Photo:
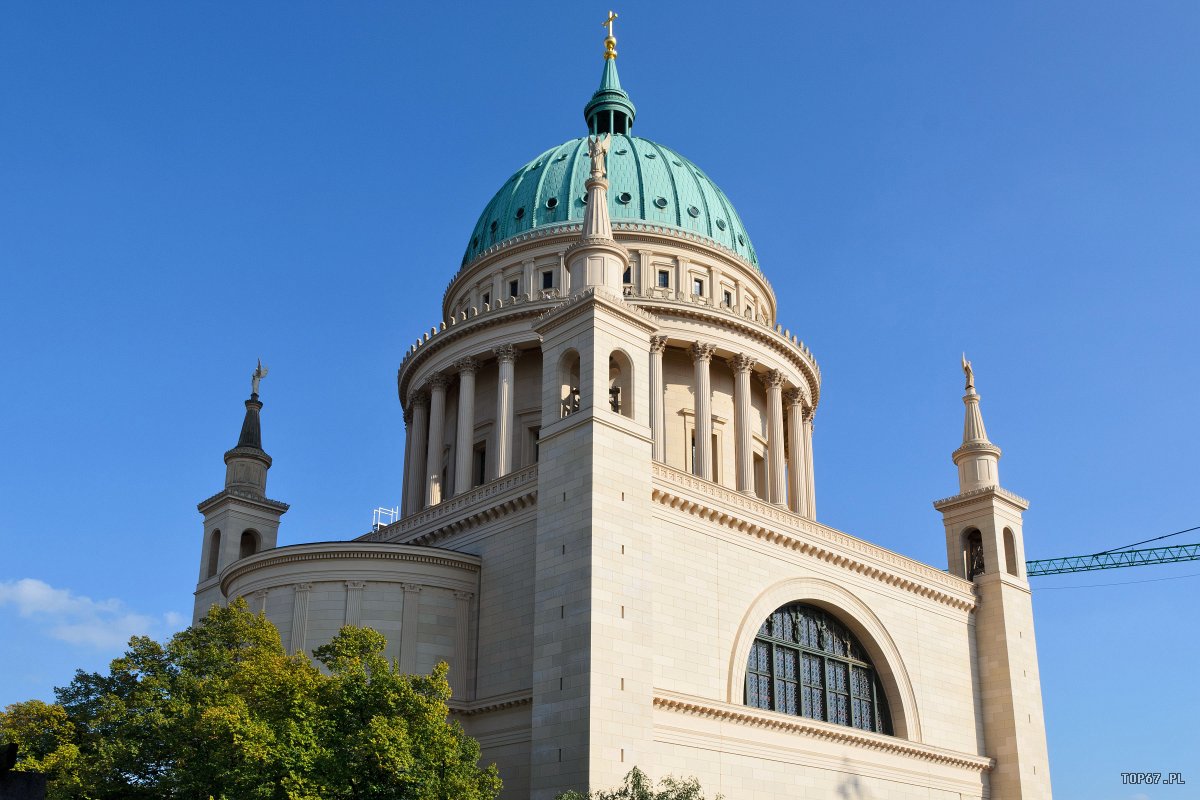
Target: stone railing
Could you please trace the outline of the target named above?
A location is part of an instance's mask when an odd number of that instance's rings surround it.
[[[807,554],[874,579],[964,610],[974,609],[975,603],[974,587],[972,583],[930,566],[793,513],[785,508],[771,504],[660,463],[653,463],[654,484],[653,497],[657,502],[709,520],[775,545]]]
[[[471,490],[409,515],[396,522],[360,537],[359,541],[382,541],[427,544],[498,515],[504,509],[517,510],[533,503],[536,498],[538,464],[533,464]]]

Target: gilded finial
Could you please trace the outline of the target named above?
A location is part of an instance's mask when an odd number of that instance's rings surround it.
[[[607,36],[604,41],[605,49],[604,59],[615,59],[617,55],[615,48],[616,40],[613,34],[613,23],[618,18],[617,14],[610,10],[608,17],[601,27],[607,27]]]

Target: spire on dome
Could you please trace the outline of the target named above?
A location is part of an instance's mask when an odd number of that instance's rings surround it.
[[[585,108],[584,113],[591,134],[596,135],[605,133],[630,134],[636,113],[635,108],[626,92],[622,89],[616,67],[616,40],[612,33],[612,25],[618,15],[610,11],[608,19],[602,24],[609,30],[605,40],[604,65],[600,85]]]
[[[963,444],[953,452],[952,457],[959,470],[960,493],[990,486],[999,486],[998,466],[1001,450],[988,439],[980,408],[980,397],[975,390],[973,367],[963,353],[962,366],[966,379],[966,393],[963,398],[965,409]]]

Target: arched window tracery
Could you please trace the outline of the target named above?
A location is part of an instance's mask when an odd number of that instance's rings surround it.
[[[866,652],[850,630],[833,616],[820,608],[800,603],[791,603],[776,610],[762,624],[751,647],[746,674],[745,703],[749,706],[821,720],[890,735],[892,728],[887,702],[875,669]]]

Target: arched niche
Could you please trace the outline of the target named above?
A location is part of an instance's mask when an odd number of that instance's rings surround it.
[[[880,681],[889,706],[894,736],[916,742],[923,741],[914,690],[898,649],[883,624],[863,601],[845,588],[824,579],[806,577],[787,579],[771,586],[758,596],[743,615],[737,631],[728,671],[727,703],[743,705],[748,659],[753,642],[764,620],[777,609],[789,603],[798,602],[818,607],[832,614],[851,631],[868,654]]]
[[[560,386],[559,396],[561,401],[561,415],[564,417],[579,410],[582,401],[581,397],[580,372],[580,357],[578,352],[573,349],[568,349],[562,356],[559,362],[558,373],[559,377],[558,382]]]
[[[216,575],[219,563],[221,538],[221,531],[216,528],[209,537],[205,574],[206,579],[214,577]]]
[[[1011,575],[1016,576],[1020,576],[1018,561],[1018,555],[1016,549],[1015,537],[1011,529],[1006,527],[1003,531],[1003,541],[1005,565],[1006,571]]]
[[[258,532],[252,529],[247,529],[241,533],[239,548],[239,559],[248,557],[257,553],[261,548],[261,538]]]
[[[982,534],[977,528],[972,527],[964,530],[961,536],[961,545],[963,564],[963,575],[968,580],[973,580],[976,575],[983,574],[986,570]]]
[[[614,412],[632,418],[634,410],[634,393],[632,360],[623,350],[617,349],[611,352],[609,358],[609,382],[608,395],[609,407]]]

